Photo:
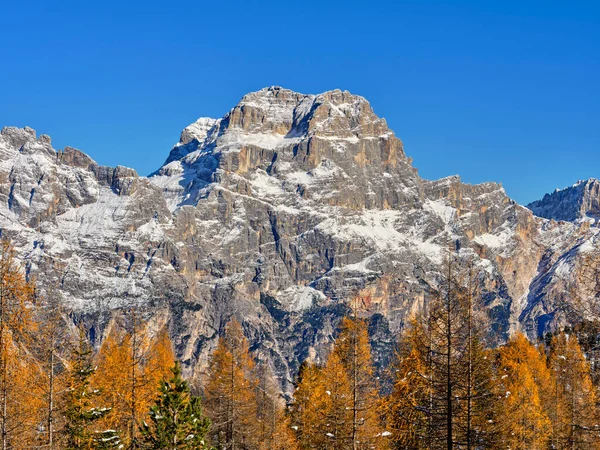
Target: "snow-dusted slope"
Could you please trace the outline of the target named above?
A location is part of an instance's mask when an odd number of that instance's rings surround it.
[[[57,284],[72,307],[95,315],[132,302],[142,303],[169,322],[180,356],[190,369],[201,366],[230,316],[238,316],[262,357],[267,357],[285,381],[308,355],[319,358],[326,350],[346,302],[359,297],[362,313],[372,317],[376,339],[389,344],[409,313],[419,307],[440,276],[444,256],[449,248],[475,263],[483,302],[493,320],[492,334],[501,340],[520,326],[533,335],[563,320],[558,307],[581,248],[595,248],[596,228],[577,223],[558,223],[539,218],[507,197],[500,184],[464,185],[457,176],[431,182],[420,178],[402,144],[364,98],[336,90],[317,95],[305,95],[279,88],[269,88],[247,95],[221,120],[202,118],[185,129],[163,166],[148,178],[140,178],[130,169],[100,167],[78,150],[54,151],[47,136],[36,138],[32,129],[4,128],[0,140],[0,228],[15,240],[21,255],[43,284]]]
[[[113,168],[99,166],[90,158],[76,149],[67,147],[64,151],[53,151],[48,136],[42,135],[38,140],[31,128],[20,129],[5,127],[0,134],[0,222],[2,234],[11,238],[26,261],[29,271],[39,277],[41,285],[46,289],[56,287],[62,290],[64,299],[71,306],[80,310],[92,310],[107,309],[136,299],[147,302],[153,289],[152,277],[162,270],[173,270],[172,266],[157,261],[151,273],[143,268],[156,262],[152,256],[164,239],[162,227],[167,226],[171,218],[162,194],[145,179],[139,178],[134,170],[121,167]]]

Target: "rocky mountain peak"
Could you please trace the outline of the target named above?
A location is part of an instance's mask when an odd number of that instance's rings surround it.
[[[27,126],[21,128],[8,126],[1,129],[0,134],[0,147],[3,151],[11,153],[18,153],[24,155],[29,155],[39,154],[48,158],[58,158],[63,164],[68,164],[72,163],[83,168],[87,168],[92,165],[97,165],[94,160],[80,150],[67,146],[61,151],[57,151],[52,148],[50,136],[43,134],[38,137],[35,130]]]
[[[204,142],[207,137],[209,132],[220,120],[207,117],[201,117],[195,122],[186,127],[182,132],[180,137],[179,144],[184,145],[189,143],[194,140],[198,141],[200,143]]]
[[[549,219],[568,221],[574,221],[582,219],[589,219],[600,220],[600,181],[594,178],[586,180],[581,180],[569,187],[562,189],[556,189],[553,193],[547,194],[540,200],[530,203],[527,207],[533,211],[535,215]]]
[[[6,126],[0,130],[0,138],[5,142],[9,143],[13,149],[19,150],[27,143],[33,143],[37,142],[36,134],[35,130],[27,126],[22,128]],[[45,142],[46,141],[46,137],[43,137],[42,141]]]
[[[421,179],[397,138],[364,98],[338,90],[310,96],[273,86],[247,95],[221,119],[202,118],[185,128],[164,165],[148,178],[138,177],[133,169],[98,166],[88,155],[76,149],[53,150],[49,137],[38,137],[31,128],[4,128],[0,134],[0,231],[13,239],[19,255],[43,286],[58,286],[65,303],[93,322],[95,336],[106,332],[118,308],[135,303],[145,307],[157,330],[168,324],[180,359],[188,371],[201,370],[227,320],[238,317],[259,357],[270,361],[285,386],[306,356],[324,357],[348,302],[358,299],[361,316],[373,318],[378,360],[382,360],[411,313],[418,310],[439,284],[449,248],[476,269],[479,298],[491,318],[490,335],[499,342],[519,328],[534,337],[562,324],[560,307],[570,289],[580,250],[598,248],[600,228],[542,219],[509,198],[499,183],[465,184],[456,176],[432,181]],[[591,180],[550,196],[554,205],[576,200],[576,214],[594,212],[598,182]]]
[[[309,134],[342,137],[383,134],[389,132],[385,121],[375,115],[367,100],[360,96],[354,95],[346,91],[336,90],[328,91],[318,95],[307,95],[278,87],[270,87],[245,95],[242,99],[232,110],[227,117],[227,128],[256,133],[269,133],[291,137],[305,136]]]
[[[265,191],[265,183],[293,193],[304,199],[312,198],[328,184],[336,183],[353,184],[348,181],[353,179],[358,200],[339,190],[332,190],[332,198],[327,199],[328,203],[358,202],[368,207],[375,204],[397,204],[401,198],[410,197],[412,203],[420,194],[416,174],[404,154],[402,144],[389,129],[385,120],[376,116],[368,102],[364,98],[345,91],[335,90],[316,95],[307,95],[278,87],[270,87],[245,95],[229,113],[219,120],[201,118],[183,131],[180,141],[172,150],[165,164],[151,176],[151,182],[164,189],[172,209],[187,205],[195,205],[199,199],[218,187],[253,196]],[[394,177],[380,177],[382,171],[403,173],[396,178],[413,187],[400,196],[389,189]],[[387,193],[381,198],[364,196],[369,192],[381,191],[382,187]],[[293,195],[288,197],[289,202],[295,202]]]

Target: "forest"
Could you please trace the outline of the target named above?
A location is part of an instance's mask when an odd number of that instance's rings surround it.
[[[216,449],[220,450],[397,449],[495,449],[600,449],[599,401],[600,372],[596,363],[598,326],[584,310],[572,314],[577,324],[545,336],[536,343],[517,331],[501,346],[491,341],[491,325],[477,290],[477,272],[472,266],[449,254],[443,281],[426,298],[421,308],[408,319],[404,331],[399,335],[393,362],[387,367],[378,367],[373,360],[367,319],[355,301],[340,324],[325,361],[303,361],[291,392],[284,392],[270,366],[253,355],[242,325],[232,318],[209,359],[206,371],[197,379],[184,378],[166,327],[152,330],[136,308],[123,309],[116,324],[98,346],[93,348],[88,331],[63,305],[58,294],[47,289],[43,296],[18,262],[10,242],[4,240],[0,248],[0,449]]]

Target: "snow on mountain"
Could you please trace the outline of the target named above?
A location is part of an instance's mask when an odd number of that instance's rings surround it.
[[[541,200],[535,201],[527,205],[537,216],[549,219],[568,221],[573,221],[586,218],[596,220],[600,219],[600,181],[593,178],[588,180],[581,180],[572,186],[562,189],[556,189],[553,193],[545,195]]]
[[[518,328],[534,336],[565,321],[559,306],[564,299],[566,287],[573,283],[581,248],[597,249],[597,228],[580,223],[555,222],[538,217],[506,196],[504,189],[496,183],[466,185],[456,176],[434,181],[421,179],[399,140],[364,98],[337,90],[309,96],[273,86],[247,95],[222,119],[202,118],[185,128],[162,167],[146,179],[130,169],[101,167],[77,149],[55,151],[47,136],[36,137],[32,129],[3,128],[0,138],[0,229],[14,240],[20,255],[43,285],[57,286],[70,306],[94,320],[95,332],[101,336],[115,308],[133,303],[144,305],[155,319],[168,323],[179,355],[189,371],[201,370],[224,325],[233,315],[240,319],[260,357],[268,359],[286,386],[301,361],[310,355],[324,356],[346,303],[359,297],[362,315],[372,317],[378,338],[391,343],[410,313],[421,306],[439,280],[448,249],[473,262],[478,271],[479,292],[492,321],[490,335],[501,341]]]

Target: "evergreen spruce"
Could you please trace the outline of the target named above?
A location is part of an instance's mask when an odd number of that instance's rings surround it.
[[[208,448],[205,437],[209,431],[210,421],[203,414],[200,398],[191,395],[189,385],[182,377],[181,366],[177,363],[172,369],[173,377],[167,381],[160,381],[159,395],[149,413],[150,423],[144,423],[140,430],[141,434],[140,447],[155,450],[199,450]]]

